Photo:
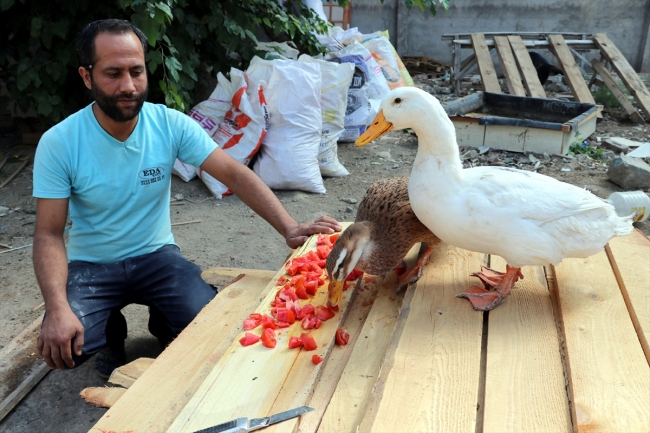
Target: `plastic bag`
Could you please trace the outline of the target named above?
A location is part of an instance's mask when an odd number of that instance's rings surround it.
[[[311,63],[319,66],[321,74],[321,92],[322,132],[318,156],[318,161],[321,175],[333,177],[350,175],[348,171],[338,160],[337,149],[337,142],[344,130],[344,125],[347,102],[347,94],[355,69],[352,63],[336,63],[315,59],[307,55],[303,55],[299,57],[299,62]]]
[[[266,94],[270,116],[270,125],[253,168],[255,172],[270,188],[300,190],[317,193],[326,193],[317,160],[320,143],[322,119],[320,103],[321,76],[319,66],[312,64],[279,59],[268,61],[254,56],[247,71],[250,84],[262,81],[267,81]]]
[[[364,62],[367,70],[367,80],[368,84],[367,91],[368,98],[373,99],[382,99],[390,90],[388,83],[383,73],[381,68],[373,57],[369,50],[359,43],[358,42],[354,42],[338,52],[333,52],[329,54],[328,58],[338,57],[338,58],[350,55],[358,55],[362,56]]]
[[[386,78],[388,85],[391,90],[400,87],[407,86],[400,72],[399,67],[394,55],[394,50],[389,40],[384,36],[380,36],[363,42],[363,44],[371,53],[381,68],[384,76]]]
[[[388,42],[391,51],[395,60],[401,76],[406,86],[414,86],[413,80],[411,76],[394,47],[390,42],[389,32],[386,30],[382,31],[378,31],[370,34],[363,35],[361,43],[365,46],[367,41],[384,36]]]
[[[230,93],[230,106],[223,116],[219,126],[210,134],[212,138],[223,150],[240,163],[247,165],[258,151],[268,129],[269,121],[268,109],[264,94],[265,83],[261,82],[254,86],[248,86],[245,75],[242,71],[232,68],[230,73],[232,82],[221,81],[219,86],[224,85],[223,91]],[[196,172],[214,195],[218,198],[231,194],[230,190],[223,184],[201,169],[197,167]]]

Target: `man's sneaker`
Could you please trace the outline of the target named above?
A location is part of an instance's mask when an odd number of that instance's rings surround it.
[[[98,376],[106,380],[109,378],[114,369],[118,368],[126,363],[126,354],[124,344],[116,348],[107,346],[95,355],[95,369]]]

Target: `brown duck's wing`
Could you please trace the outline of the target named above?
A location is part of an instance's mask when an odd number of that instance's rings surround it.
[[[427,227],[423,225],[415,215],[410,205],[408,193],[408,184],[409,178],[405,176],[378,180],[369,187],[358,209],[356,221],[368,221],[374,224],[375,228],[372,235],[373,241],[377,246],[372,258],[362,265],[369,269],[361,269],[366,272],[379,275],[384,274],[400,264],[402,260],[415,243],[422,242],[437,243],[438,239]]]

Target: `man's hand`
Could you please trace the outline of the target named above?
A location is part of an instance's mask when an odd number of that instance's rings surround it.
[[[37,344],[37,351],[51,369],[57,368],[63,370],[67,367],[71,368],[75,366],[72,356],[71,345],[74,349],[74,353],[78,356],[81,355],[84,342],[84,328],[79,320],[69,308],[57,312],[53,314],[47,314],[42,326],[40,335]]]
[[[310,235],[317,233],[322,233],[329,234],[341,231],[342,227],[335,219],[327,216],[323,216],[314,221],[307,222],[297,225],[288,232],[286,236],[286,242],[289,247],[293,249],[303,245]]]

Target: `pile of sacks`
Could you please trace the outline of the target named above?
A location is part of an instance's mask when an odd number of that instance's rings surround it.
[[[252,169],[271,188],[326,193],[322,177],[344,176],[350,174],[337,158],[337,141],[353,141],[361,135],[377,113],[380,100],[393,88],[414,84],[384,31],[363,36],[356,28],[344,31],[335,26],[328,36],[319,36],[321,44],[330,50],[324,56],[314,57],[302,55],[285,44],[273,43],[262,44],[257,48],[267,53],[265,59],[254,57],[245,73],[232,67],[229,80],[220,72],[217,77],[218,83],[209,99],[200,103],[191,110],[190,117],[197,121],[223,150],[238,161],[247,165],[252,164]],[[186,181],[198,175],[218,199],[231,193],[227,187],[201,170],[177,160],[173,172]]]

